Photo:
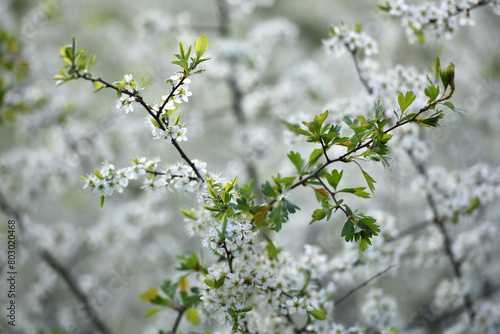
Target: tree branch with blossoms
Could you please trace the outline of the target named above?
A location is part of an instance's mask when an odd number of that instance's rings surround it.
[[[384,5],[378,7],[393,17],[399,18],[411,42],[417,40],[423,43],[427,31],[432,37],[441,38],[443,37],[448,38],[456,31],[459,26],[474,25],[474,22],[471,17],[471,11],[488,5],[492,6],[496,14],[500,14],[500,2],[493,0],[461,1],[452,0],[441,2],[433,2],[429,1],[418,4],[409,4],[404,0],[397,0],[393,1],[389,1]]]
[[[331,292],[321,285],[311,284],[311,272],[308,261],[294,263],[276,247],[270,237],[263,241],[259,233],[269,230],[280,231],[288,218],[300,208],[287,199],[290,192],[300,186],[311,187],[321,207],[312,213],[311,224],[321,220],[329,220],[339,208],[347,218],[340,235],[348,242],[359,242],[360,251],[365,251],[380,231],[375,219],[351,208],[346,202],[348,195],[368,199],[375,190],[375,181],[361,166],[360,161],[380,162],[384,167],[389,168],[388,148],[394,130],[413,123],[427,127],[437,127],[444,114],[439,105],[455,108],[448,102],[455,90],[453,64],[444,69],[437,65],[442,84],[431,82],[425,90],[428,99],[425,104],[414,110],[409,109],[415,100],[415,92],[409,91],[397,95],[399,110],[394,110],[395,118],[387,118],[380,101],[374,104],[373,118],[360,115],[353,119],[344,116],[347,132],[339,125],[328,122],[329,112],[324,112],[301,124],[284,123],[289,130],[317,146],[307,158],[292,150],[287,156],[297,171],[291,176],[276,175],[261,185],[263,203],[257,203],[258,196],[252,191],[253,183],[238,185],[238,177],[231,180],[207,172],[205,163],[189,159],[180,148],[177,141],[184,141],[180,116],[173,117],[179,103],[187,102],[189,96],[188,77],[203,60],[202,56],[208,46],[207,38],[200,37],[195,44],[196,57],[189,60],[191,50],[180,43],[175,64],[182,67],[182,72],[166,81],[173,89],[152,106],[144,102],[140,94],[142,87],[129,75],[112,84],[100,79],[93,79],[88,71],[96,57],[87,62],[85,51],[76,51],[75,44],[61,48],[61,56],[68,63],[57,78],[61,83],[80,78],[91,81],[96,89],[111,88],[117,92],[119,99],[116,106],[127,113],[133,110],[133,103],[140,103],[150,115],[150,125],[154,139],[165,139],[175,147],[187,164],[172,164],[160,167],[160,158],[139,157],[132,159],[132,166],[120,168],[108,163],[82,179],[87,187],[101,197],[101,203],[116,190],[121,193],[129,181],[144,176],[144,189],[149,192],[168,188],[182,193],[189,192],[197,197],[199,206],[191,210],[181,210],[187,221],[188,235],[199,235],[204,246],[219,259],[210,266],[203,264],[196,253],[179,256],[180,270],[188,273],[173,281],[167,280],[161,287],[161,291],[151,288],[142,295],[140,299],[162,307],[146,311],[146,316],[151,316],[164,309],[175,310],[177,314],[173,329],[175,333],[183,315],[193,324],[199,323],[198,307],[214,314],[220,322],[242,333],[256,332],[257,324],[254,315],[260,312],[290,324],[296,332],[322,332],[317,324],[326,319],[334,304]],[[354,31],[344,26],[330,29],[331,39],[324,44],[334,52],[348,51],[354,56],[369,55],[376,50],[376,44],[357,26]],[[367,187],[339,187],[343,177],[343,169],[329,169],[335,163],[355,163],[366,181]],[[308,327],[299,328],[292,316],[296,313],[306,315]],[[239,96],[236,90],[233,106],[236,116],[241,118]],[[194,273],[200,285],[189,289],[188,276]],[[304,277],[291,280],[285,271],[292,269]],[[390,267],[371,278],[348,295],[388,271]],[[334,158],[329,154],[334,147],[345,151]],[[360,64],[355,60],[356,69],[360,70]],[[311,251],[313,260],[319,256]],[[369,90],[369,80],[364,85]]]

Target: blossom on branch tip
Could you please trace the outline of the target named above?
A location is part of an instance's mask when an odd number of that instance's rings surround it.
[[[125,111],[127,113],[135,111],[132,103],[136,101],[135,97],[124,94],[122,94],[122,95],[119,99],[116,104],[116,107],[117,109]]]

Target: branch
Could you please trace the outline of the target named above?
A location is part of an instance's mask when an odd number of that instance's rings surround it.
[[[350,217],[347,213],[347,212],[343,207],[338,205],[338,202],[335,196],[335,193],[331,192],[331,191],[321,179],[319,176],[316,176],[316,178],[322,185],[327,191],[330,195],[336,204],[339,209],[340,207],[341,211],[343,211],[347,218],[348,219],[350,219]]]
[[[364,74],[359,65],[359,61],[357,55],[357,49],[353,50],[355,51],[348,50],[351,52],[352,58],[353,58],[357,73],[360,80],[369,94],[373,94],[373,88],[369,85],[368,81],[365,77]]]
[[[183,315],[186,310],[185,306],[180,308],[177,308],[176,310],[178,313],[177,317],[172,328],[171,333],[175,334],[177,331],[178,327],[180,324]]]
[[[382,271],[371,277],[367,280],[357,286],[349,291],[349,292],[340,298],[336,301],[334,301],[334,305],[337,306],[346,299],[353,294],[365,286],[372,281],[378,278],[383,275],[395,266],[397,264],[393,264],[388,267]]]
[[[219,27],[219,32],[221,36],[228,36],[229,34],[229,22],[230,24],[229,13],[228,5],[226,1],[227,0],[217,0],[218,11]]]
[[[163,123],[160,119],[160,115],[163,109],[167,102],[173,95],[175,91],[182,84],[186,77],[183,77],[175,87],[173,87],[171,92],[163,104],[159,109],[158,113],[155,114],[151,109],[145,102],[140,94],[135,91],[131,92],[125,89],[121,90],[115,86],[107,82],[100,78],[95,79],[90,77],[86,74],[82,74],[76,70],[77,77],[93,82],[99,82],[103,84],[105,88],[111,88],[118,92],[134,97],[146,110],[156,121],[162,130],[167,130]],[[179,145],[176,140],[172,140],[172,143],[182,157],[194,171],[198,178],[203,184],[204,180],[197,169],[192,162],[183,151]]]
[[[470,7],[465,9],[458,6],[456,6],[456,11],[454,12],[449,14],[448,17],[453,17],[458,15],[464,12],[465,11],[468,15],[470,11],[475,9],[486,5],[492,2],[491,0],[482,0],[477,3],[478,4],[473,5]],[[422,25],[422,29],[423,29],[428,26],[437,22],[437,19],[430,19],[429,21]]]
[[[386,243],[392,242],[412,234],[417,232],[429,226],[432,222],[433,221],[423,221],[425,222],[418,223],[411,226],[405,229],[400,231],[395,236],[391,237],[386,237],[385,240]]]
[[[35,249],[35,245],[31,244],[27,247],[27,249],[38,255],[49,267],[53,269],[66,284],[72,293],[76,298],[84,307],[85,312],[87,316],[92,322],[95,327],[103,334],[111,334],[112,332],[100,318],[98,314],[91,307],[88,296],[79,288],[75,280],[71,276],[69,270],[62,265],[55,257],[46,250]],[[12,216],[19,224],[19,231],[23,233],[23,225],[21,224],[22,218],[20,211],[10,205],[2,192],[0,190],[0,209],[5,213]]]
[[[430,192],[427,192],[426,199],[431,209],[433,216],[433,222],[438,228],[443,238],[444,242],[445,253],[447,256],[451,264],[455,278],[459,279],[462,277],[461,268],[461,263],[455,256],[452,249],[452,243],[451,238],[446,228],[445,224],[446,220],[440,217],[435,201]],[[425,179],[428,180],[428,174],[424,164],[417,161],[411,150],[407,150],[408,154],[420,175]],[[470,296],[468,293],[464,295],[465,305],[466,308],[471,321],[475,319],[475,313],[472,306],[472,301]]]

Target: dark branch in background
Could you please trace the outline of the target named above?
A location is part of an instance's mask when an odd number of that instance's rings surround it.
[[[229,10],[228,5],[226,0],[217,0],[218,12],[219,30],[219,34],[224,37],[228,36],[229,34],[229,26],[230,22],[229,15]]]
[[[363,282],[338,299],[338,300],[334,301],[334,305],[337,306],[346,299],[372,281],[378,278],[383,275],[391,269],[396,266],[396,264],[392,264],[382,271],[371,277],[367,280]]]
[[[431,223],[432,225],[432,221],[423,221],[425,222],[418,223],[411,226],[398,232],[395,236],[389,237],[385,237],[385,242],[387,243],[395,241],[417,232],[428,227]]]
[[[427,192],[426,196],[426,200],[431,209],[433,217],[433,222],[438,228],[444,241],[445,253],[449,260],[452,266],[454,276],[458,279],[462,278],[461,267],[461,263],[455,256],[452,250],[452,242],[445,225],[446,219],[440,217],[435,201],[430,192]],[[407,150],[408,154],[412,162],[415,166],[419,174],[426,180],[428,180],[428,174],[424,164],[419,162],[414,156],[412,150]],[[471,322],[475,319],[475,313],[473,309],[472,301],[470,296],[468,293],[464,295],[465,306]]]
[[[230,90],[232,98],[231,107],[239,125],[244,127],[248,122],[245,116],[242,105],[243,93],[239,88],[236,79],[232,76],[226,81]],[[228,37],[230,33],[229,27],[230,23],[229,8],[226,0],[216,0],[218,9],[219,30],[219,34],[224,37]],[[260,185],[257,172],[257,168],[254,162],[250,160],[246,160],[245,163],[249,178],[254,180],[254,192],[261,194],[259,185]]]
[[[350,51],[355,65],[358,76],[361,82],[364,86],[368,93],[371,95],[373,94],[373,89],[369,84],[367,78],[366,78],[364,73],[361,69],[359,64],[358,53],[356,48],[354,51]]]
[[[156,115],[147,103],[143,99],[141,95],[136,91],[131,92],[125,89],[121,90],[115,86],[107,82],[100,78],[95,79],[90,77],[86,74],[82,74],[78,71],[76,71],[77,77],[93,82],[99,82],[104,85],[104,88],[110,88],[115,90],[115,91],[123,93],[135,98],[135,100],[143,106],[149,114],[159,125],[161,129],[165,131],[166,127],[162,124],[164,123],[160,120],[160,115],[163,109],[167,102],[173,95],[176,89],[182,84],[185,79],[185,77],[182,78],[176,86],[172,88],[172,90]],[[194,171],[198,178],[202,183],[205,181],[191,160],[187,156],[176,141],[177,140],[172,140],[172,143],[182,157]]]
[[[418,307],[419,311],[414,318],[410,320],[409,326],[401,330],[402,333],[410,332],[413,329],[422,327],[422,322],[424,322],[426,327],[434,333],[438,332],[437,326],[443,323],[448,323],[452,319],[456,319],[466,309],[465,305],[460,306],[448,312],[441,314],[435,314],[435,307],[431,304]],[[476,296],[475,300],[479,301],[482,300],[494,300],[494,295],[500,291],[500,286],[489,281],[485,281],[481,292]]]
[[[98,315],[98,313],[93,310],[91,305],[90,305],[88,296],[79,288],[75,280],[71,276],[70,271],[65,267],[51,254],[46,250],[36,249],[34,245],[30,244],[26,246],[26,248],[40,257],[49,267],[53,269],[66,284],[75,297],[84,307],[85,312],[87,316],[91,321],[96,329],[101,333],[106,334],[111,334],[112,332]],[[20,232],[23,233],[22,217],[20,213],[21,211],[15,208],[10,205],[2,192],[0,190],[0,209],[6,214],[11,216],[16,222]]]
[[[454,276],[458,279],[460,279],[462,275],[460,270],[461,262],[456,259],[451,248],[452,242],[445,226],[445,220],[440,218],[435,202],[430,193],[426,193],[426,199],[432,211],[433,216],[432,223],[437,226],[444,240],[444,244],[445,252],[453,268]],[[419,174],[428,180],[428,175],[424,165],[418,161],[409,149],[408,153]],[[475,319],[475,314],[473,309],[472,300],[469,294],[465,294],[464,298],[465,306],[471,322]],[[356,54],[351,51],[359,77],[370,95],[372,91],[365,81],[365,77],[360,68],[357,61]],[[425,228],[428,224],[424,223],[419,226],[414,226],[407,230],[407,235],[419,229]],[[483,5],[490,1],[484,1],[481,3],[472,7],[472,9]],[[391,129],[398,125],[400,123],[396,123]],[[421,113],[423,109],[421,109],[417,115]],[[457,15],[458,13],[453,14]]]

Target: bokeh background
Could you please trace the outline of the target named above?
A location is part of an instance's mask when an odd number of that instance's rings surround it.
[[[138,156],[159,157],[166,163],[181,160],[176,150],[162,141],[153,141],[139,106],[126,115],[115,108],[115,93],[104,90],[94,94],[89,82],[73,81],[57,88],[52,78],[63,65],[58,49],[76,36],[79,47],[99,55],[91,73],[108,81],[116,81],[130,73],[145,82],[144,96],[150,101],[163,95],[168,88],[164,81],[178,69],[170,63],[179,40],[191,45],[200,34],[209,37],[212,60],[205,63],[206,73],[192,77],[192,97],[179,108],[189,130],[187,142],[181,145],[189,157],[207,161],[208,170],[245,182],[252,178],[261,183],[277,173],[293,174],[293,167],[285,156],[291,149],[308,152],[313,148],[288,135],[281,119],[310,119],[337,101],[362,95],[364,90],[350,56],[331,58],[322,46],[330,25],[343,22],[350,26],[362,22],[364,31],[378,41],[380,53],[374,57],[382,74],[399,64],[427,74],[436,55],[445,63],[454,62],[456,70],[456,106],[468,111],[465,119],[448,112],[442,128],[422,132],[429,153],[425,163],[458,173],[480,162],[496,170],[500,162],[500,111],[500,18],[485,7],[472,12],[476,25],[460,29],[449,41],[428,41],[424,44],[409,44],[400,23],[379,10],[373,1],[282,0],[234,1],[224,5],[222,1],[94,1],[58,0],[40,1],[0,1],[0,28],[11,32],[20,43],[21,56],[31,67],[21,82],[10,78],[13,85],[4,103],[24,102],[27,107],[4,115],[0,131],[0,184],[2,221],[15,218],[19,224],[17,327],[7,327],[4,315],[0,321],[5,333],[66,333],[77,324],[80,333],[96,333],[69,281],[88,297],[95,313],[116,333],[155,333],[168,328],[173,318],[167,311],[145,320],[142,313],[150,307],[139,299],[140,294],[169,277],[177,277],[175,255],[201,250],[200,241],[186,237],[181,208],[191,208],[195,199],[170,193],[145,195],[139,182],[133,183],[121,194],[114,194],[100,209],[98,197],[83,188],[80,179],[106,160],[120,167],[130,166],[130,158]],[[397,269],[375,283],[399,301],[399,310],[392,322],[405,333],[416,328],[429,333],[443,325],[427,306],[440,279],[450,275],[446,263],[432,267]],[[378,182],[375,198],[354,202],[365,212],[390,217],[402,229],[428,218],[428,210],[418,188],[411,187],[417,176],[414,166],[395,157],[392,173],[375,164],[364,165]],[[278,245],[300,255],[305,243],[319,245],[325,253],[334,258],[345,245],[340,235],[342,217],[308,226],[316,202],[312,193],[302,189],[289,197],[302,208],[276,237]],[[364,300],[355,295],[336,312],[336,319],[347,326],[363,320],[359,310]],[[498,226],[498,200],[483,208],[480,215],[453,227],[453,233],[460,233],[487,219]],[[489,254],[488,273],[496,273],[500,268],[494,256],[499,248],[485,243],[485,252]],[[348,184],[363,182],[356,170],[347,166]],[[4,250],[7,224],[1,223],[1,245]],[[496,304],[499,290],[494,290],[489,297]],[[2,309],[5,299],[2,273]],[[363,279],[353,276],[353,285]],[[58,271],[50,259],[63,268]]]

